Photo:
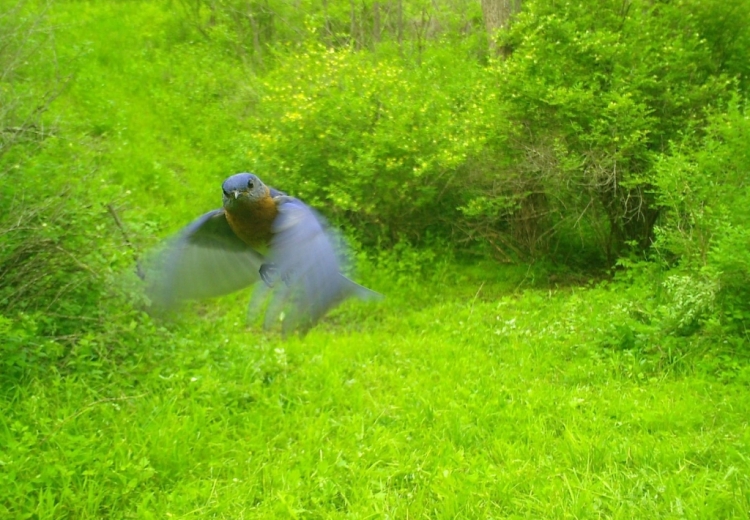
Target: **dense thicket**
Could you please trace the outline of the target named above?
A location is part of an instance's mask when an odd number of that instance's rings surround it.
[[[612,263],[630,242],[643,250],[650,246],[660,209],[652,196],[654,161],[687,131],[701,131],[711,110],[721,111],[732,94],[746,90],[747,6],[741,2],[641,2],[579,3],[529,2],[500,42],[511,51],[506,60],[487,61],[487,41],[477,4],[454,3],[449,5],[382,3],[309,5],[290,13],[282,3],[245,4],[230,2],[190,2],[193,22],[206,34],[220,33],[238,48],[271,55],[256,100],[254,139],[248,145],[259,169],[267,168],[372,238],[422,237],[429,231],[490,240],[504,257],[539,258],[555,251],[585,248]]]

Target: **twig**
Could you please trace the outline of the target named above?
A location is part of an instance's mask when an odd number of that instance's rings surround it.
[[[475,302],[481,291],[485,283],[483,280],[475,295],[473,299],[471,304],[469,316],[471,316],[472,315]]]
[[[139,261],[138,260],[138,256],[126,230],[113,205],[111,203],[107,204],[107,208],[114,220],[121,233],[126,244],[131,250],[136,265],[137,275],[141,280],[145,280],[145,274]]]

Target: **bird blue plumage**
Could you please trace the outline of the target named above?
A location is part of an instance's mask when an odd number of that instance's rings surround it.
[[[267,186],[255,174],[241,173],[227,178],[222,185],[224,207],[206,213],[187,226],[165,245],[153,267],[149,278],[148,295],[157,308],[171,308],[185,300],[212,297],[237,291],[262,279],[264,283],[255,290],[248,311],[251,317],[258,313],[269,298],[264,324],[268,328],[281,319],[283,332],[299,331],[304,333],[330,310],[348,297],[355,296],[363,300],[380,299],[381,295],[357,284],[342,274],[339,260],[332,235],[316,212],[299,200]]]

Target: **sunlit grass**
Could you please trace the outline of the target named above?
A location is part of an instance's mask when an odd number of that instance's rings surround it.
[[[120,373],[48,374],[20,386],[3,398],[2,465],[8,476],[2,495],[6,510],[41,518],[141,517],[411,517],[474,518],[485,517],[744,517],[748,510],[748,429],[750,402],[742,382],[719,383],[688,364],[659,368],[633,351],[612,352],[598,344],[598,328],[617,316],[620,297],[604,289],[555,291],[531,290],[513,296],[486,285],[476,298],[461,296],[461,288],[434,287],[425,295],[401,288],[380,306],[352,303],[303,338],[282,339],[243,327],[244,298],[231,299],[199,319],[188,313],[160,353],[143,353],[143,362]],[[369,315],[353,333],[347,321],[359,313]]]

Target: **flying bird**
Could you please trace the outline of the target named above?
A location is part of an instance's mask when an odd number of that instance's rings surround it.
[[[381,299],[381,295],[354,282],[342,274],[332,232],[318,214],[300,200],[266,185],[253,173],[238,173],[223,181],[223,207],[204,214],[185,227],[163,247],[150,269],[147,293],[155,308],[172,309],[185,300],[200,299],[231,293],[263,280],[263,284],[254,289],[248,312],[250,318],[259,312],[266,300],[270,300],[267,306],[264,325],[269,329],[279,319],[284,333],[296,331],[304,333],[324,316],[326,312],[353,295],[364,300]]]

